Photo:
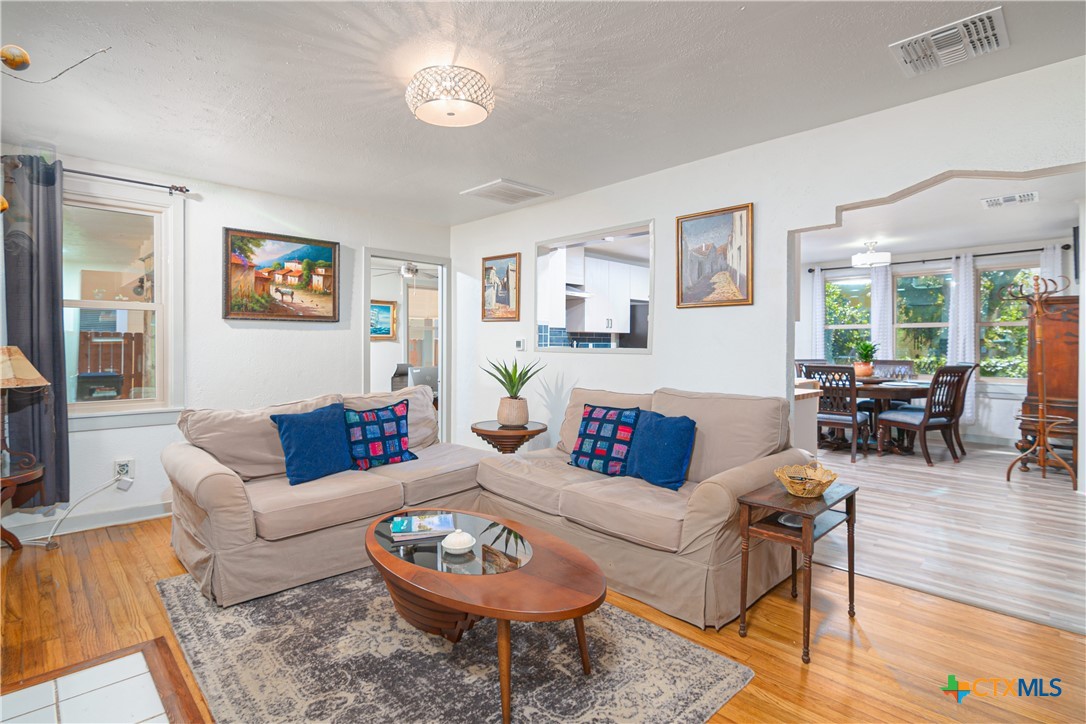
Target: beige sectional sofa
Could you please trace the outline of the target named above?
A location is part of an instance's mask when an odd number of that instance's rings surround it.
[[[178,422],[188,441],[167,447],[161,457],[174,489],[173,549],[210,598],[225,606],[368,565],[363,544],[364,529],[376,518],[405,506],[427,505],[476,510],[520,520],[549,531],[579,546],[602,566],[610,587],[696,625],[719,627],[738,616],[740,546],[737,497],[774,480],[773,468],[809,460],[807,452],[790,448],[786,400],[661,389],[648,395],[574,389],[554,448],[502,456],[459,445],[437,442],[437,424],[429,388],[416,386],[393,394],[329,396],[253,411],[219,410],[186,411]],[[341,399],[349,409],[372,409],[406,398],[410,399],[409,438],[419,460],[366,471],[348,471],[294,487],[286,483],[283,455],[271,414],[313,410]],[[585,404],[637,407],[670,416],[685,415],[697,421],[697,433],[686,483],[676,492],[629,477],[609,477],[568,465]],[[757,598],[790,574],[789,549],[757,540],[751,544],[750,601]]]
[[[376,518],[404,507],[420,504],[474,509],[478,495],[476,475],[478,461],[493,455],[470,447],[439,442],[431,388],[420,386],[389,393],[362,395],[331,395],[255,410],[185,410],[178,421],[187,441],[168,446],[160,457],[173,488],[172,544],[175,552],[209,599],[226,606],[369,565],[363,546],[365,528]],[[409,402],[409,440],[418,460],[364,471],[353,469],[300,485],[290,486],[285,475],[284,456],[272,415],[307,412],[342,400],[347,409],[364,410],[385,406],[406,398]]]
[[[480,460],[478,480],[483,490],[477,510],[524,521],[562,537],[592,556],[607,575],[609,587],[695,625],[720,627],[739,615],[740,546],[737,497],[775,480],[774,467],[809,461],[808,453],[789,447],[788,402],[781,398],[752,397],[662,389],[650,394],[626,394],[595,390],[573,389],[555,448]],[[585,404],[652,410],[667,416],[686,415],[698,424],[686,483],[677,492],[628,477],[611,477],[567,465],[576,438]],[[762,541],[751,542],[749,600],[755,600],[790,574],[789,548]]]

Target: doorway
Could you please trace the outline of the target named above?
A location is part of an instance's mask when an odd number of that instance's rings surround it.
[[[438,411],[439,433],[443,440],[447,426],[449,403],[441,394],[451,388],[446,384],[447,334],[447,274],[449,259],[367,248],[364,252],[366,298],[369,326],[364,338],[364,391],[369,392],[394,392],[407,386],[428,385],[435,392],[434,404]]]

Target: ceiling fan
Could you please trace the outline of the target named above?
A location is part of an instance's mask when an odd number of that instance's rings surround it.
[[[432,272],[420,270],[418,266],[412,263],[408,262],[401,265],[397,268],[379,267],[374,267],[374,277],[386,276],[398,274],[405,279],[409,279],[413,281],[420,278],[425,279],[437,279],[438,275]]]

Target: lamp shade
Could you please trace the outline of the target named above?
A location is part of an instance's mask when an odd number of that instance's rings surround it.
[[[878,252],[874,250],[878,242],[865,242],[867,250],[853,255],[851,263],[852,267],[857,268],[866,268],[887,266],[891,263],[892,255],[888,252]]]
[[[17,346],[2,346],[0,350],[0,388],[7,389],[42,387],[51,385],[36,369]]]
[[[407,87],[405,99],[411,111],[415,117],[429,124],[448,127],[464,127],[478,124],[487,118],[494,108],[494,92],[484,76],[473,69],[457,66],[431,66],[416,73]]]

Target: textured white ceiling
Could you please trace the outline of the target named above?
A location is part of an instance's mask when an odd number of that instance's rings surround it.
[[[886,49],[887,44],[988,8],[993,2],[561,3],[315,3],[281,2],[22,3],[5,0],[0,7],[4,41],[26,46],[34,62],[24,77],[43,78],[104,45],[114,49],[45,86],[2,79],[4,141],[55,147],[63,152],[173,174],[179,183],[200,179],[313,198],[447,225],[507,211],[506,205],[458,196],[459,191],[503,176],[547,188],[562,196],[1086,53],[1083,2],[1004,2],[1012,48],[918,78],[905,79]],[[487,122],[465,129],[434,128],[411,118],[402,95],[414,71],[438,62],[467,65],[483,72],[494,85],[498,107]]]
[[[1078,201],[1086,197],[1086,173],[1079,171],[1039,179],[1013,180],[962,178],[952,179],[892,204],[847,211],[842,215],[842,227],[802,233],[800,257],[804,263],[847,261],[853,254],[864,251],[864,241],[878,240],[878,250],[899,254],[918,253],[1070,237],[1072,227],[1078,224]],[[1028,204],[989,209],[982,206],[981,199],[1032,191],[1039,192],[1039,201]]]

